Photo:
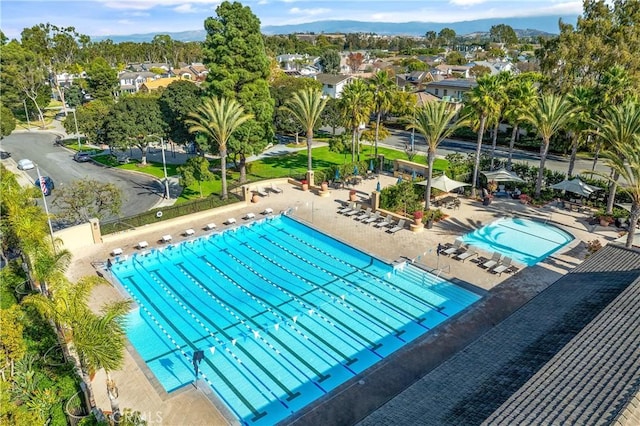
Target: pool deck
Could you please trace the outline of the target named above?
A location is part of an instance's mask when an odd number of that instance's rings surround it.
[[[469,332],[458,341],[460,345],[487,328],[483,318],[488,318],[495,323],[526,302],[583,260],[586,254],[585,242],[597,239],[604,244],[619,236],[615,228],[587,224],[587,214],[562,210],[551,205],[540,208],[534,208],[514,200],[496,198],[490,206],[483,206],[481,202],[462,198],[458,209],[442,209],[449,217],[418,234],[407,229],[393,234],[341,215],[336,210],[348,200],[349,189],[331,189],[331,196],[321,197],[314,191],[301,191],[298,187],[279,182],[282,194],[270,192],[256,203],[242,204],[232,207],[165,221],[158,226],[154,225],[104,237],[104,243],[84,248],[73,253],[73,262],[68,273],[72,279],[104,272],[102,267],[115,248],[121,248],[125,256],[141,251],[135,247],[141,241],[148,241],[148,249],[163,246],[162,237],[171,234],[173,244],[189,238],[196,238],[213,232],[204,229],[207,224],[214,223],[221,230],[263,217],[262,212],[269,207],[275,214],[290,209],[293,216],[370,254],[390,262],[406,258],[449,279],[471,284],[481,293],[494,289],[490,294],[500,295],[500,305],[480,301],[471,310],[488,309],[498,310],[490,315],[465,315]],[[576,239],[544,261],[532,267],[523,268],[515,275],[494,275],[483,270],[470,261],[461,262],[445,256],[435,256],[438,243],[452,242],[459,236],[505,216],[529,217],[548,221],[572,233]],[[230,423],[213,404],[211,393],[189,386],[167,395],[131,347],[125,357],[125,364],[122,370],[111,373],[118,386],[120,407],[138,410],[155,424],[174,425],[221,425]],[[105,390],[105,372],[99,371],[92,382],[98,406],[108,411],[110,406]],[[95,290],[91,306],[96,309],[104,302],[122,297],[115,287],[103,286]],[[378,180],[365,180],[354,188],[364,202],[375,189]],[[313,424],[312,407],[291,421],[301,424]],[[389,176],[379,176],[382,187],[395,184],[396,178]],[[255,219],[241,219],[248,213],[254,213]],[[233,217],[237,223],[230,225],[222,224]],[[446,324],[438,334],[445,334],[450,327]],[[187,229],[194,229],[194,235],[183,235]],[[351,387],[353,383],[347,383],[338,394]],[[371,405],[376,406],[378,399],[372,398]],[[448,348],[457,347],[454,341]],[[442,359],[448,352],[442,351]]]

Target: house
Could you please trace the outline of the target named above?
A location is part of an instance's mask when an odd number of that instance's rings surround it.
[[[323,84],[322,91],[323,95],[328,96],[332,98],[340,98],[342,92],[345,86],[353,82],[356,78],[352,76],[341,75],[325,74],[321,73],[316,75],[315,78],[318,81]]]
[[[468,64],[471,68],[475,66],[481,66],[485,67],[489,69],[491,75],[496,75],[502,72],[509,72],[513,73],[518,71],[513,64],[509,61],[475,61]]]
[[[470,79],[446,79],[444,80],[431,82],[426,85],[425,91],[444,100],[453,101],[451,102],[461,101],[465,93],[477,86],[477,81]]]
[[[196,82],[201,82],[205,80],[208,73],[207,68],[201,63],[193,63],[189,65],[185,64],[181,64],[181,67],[173,70],[173,74],[177,77],[182,79],[189,80]]]
[[[139,91],[141,85],[147,82],[156,78],[156,74],[152,72],[147,71],[133,72],[121,72],[118,76],[120,83],[120,88],[119,93],[135,93]]]
[[[162,88],[166,88],[170,84],[175,81],[179,81],[182,79],[175,77],[171,77],[169,78],[162,78],[154,80],[148,81],[142,84],[139,90],[144,93],[148,93],[157,90],[162,87]],[[185,80],[188,81],[190,80]]]
[[[442,75],[450,77],[456,74],[463,78],[469,78],[470,76],[469,71],[472,66],[466,65],[456,65],[440,64],[435,66],[433,72]]]

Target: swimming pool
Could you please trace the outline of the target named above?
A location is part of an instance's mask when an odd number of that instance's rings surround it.
[[[146,364],[168,393],[194,381],[193,353],[203,349],[205,358],[199,365],[199,385],[206,383],[242,424],[268,425],[277,423],[366,369],[478,300],[480,296],[408,264],[389,265],[285,216],[278,216],[155,251],[145,256],[138,255],[113,265],[112,273],[136,302],[138,308],[129,314],[128,337]]]
[[[493,222],[461,237],[463,242],[489,252],[498,252],[505,256],[511,257],[514,261],[530,266],[534,265],[549,256],[574,239],[572,235],[557,227],[549,224],[522,218],[504,218]]]

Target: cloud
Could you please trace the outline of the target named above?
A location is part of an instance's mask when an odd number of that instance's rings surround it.
[[[269,1],[267,0],[260,0],[256,3],[259,5],[265,5],[269,4]]]
[[[193,4],[198,4],[210,6],[213,2],[215,6],[221,2],[219,1],[212,2],[211,0],[191,0],[187,1],[183,0],[132,0],[128,1],[120,0],[97,0],[108,8],[120,10],[147,10],[159,7],[170,7],[175,6],[174,10],[178,11],[187,9],[192,7]]]
[[[315,16],[325,14],[331,12],[331,9],[325,8],[303,9],[299,9],[301,8],[294,7],[289,10],[289,13],[292,14],[298,15]]]
[[[189,3],[185,4],[183,4],[173,8],[173,10],[178,13],[197,13],[199,9],[194,9],[192,5]]]
[[[449,0],[449,4],[456,6],[463,6],[461,7],[470,6],[481,4],[486,2],[486,0]]]

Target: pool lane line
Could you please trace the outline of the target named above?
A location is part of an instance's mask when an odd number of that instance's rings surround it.
[[[365,290],[354,282],[332,272],[318,265],[314,264],[304,257],[294,252],[286,247],[282,244],[265,236],[260,236],[261,239],[265,240],[294,257],[312,267],[322,270],[329,275],[334,277],[334,281],[337,280],[342,282],[347,286],[349,286],[364,296],[363,303],[369,304],[366,299],[370,299],[381,305],[385,306],[395,313],[421,325],[420,317],[415,315],[381,296]],[[351,304],[359,310],[361,316],[367,316],[373,319],[373,323],[384,329],[386,327],[391,328],[392,332],[398,337],[405,332],[405,330],[397,329],[378,321],[377,317],[370,313],[361,306]],[[320,287],[320,292],[328,292],[339,298],[339,295],[326,288]],[[270,261],[274,263],[288,271],[290,270],[271,259]],[[353,273],[361,272],[360,268],[354,267]],[[259,251],[250,247],[255,252],[260,254]],[[371,308],[377,308],[373,304]],[[291,270],[290,273],[297,274]],[[423,305],[429,303],[421,303]],[[417,306],[413,308],[419,309]]]
[[[375,351],[383,345],[373,341],[348,325],[347,324],[330,313],[325,311],[324,316],[320,312],[319,307],[315,306],[306,300],[305,303],[310,305],[316,315],[321,318],[326,317],[333,319],[329,323],[334,322],[341,325],[344,329],[348,330],[353,334],[359,337],[362,341],[367,343],[371,347],[364,346],[369,350],[382,359],[381,355]],[[245,245],[248,249],[270,261],[273,264],[286,271],[290,274],[312,286],[318,287],[319,291],[325,293],[326,296],[331,297],[328,290],[322,288],[318,285],[308,280],[295,272],[280,264],[274,260],[269,258],[253,248],[249,245]],[[341,301],[340,295],[334,293],[333,295],[336,299],[337,303],[342,305],[355,314],[360,314],[360,307],[357,311],[347,304]],[[224,249],[229,255],[233,257],[236,262],[240,263],[248,269],[255,273],[255,269],[238,258],[226,249]],[[297,298],[304,301],[305,300],[299,297]],[[331,325],[335,327],[335,323]]]
[[[267,415],[266,411],[260,412],[252,405],[232,383],[227,380],[225,376],[220,374],[219,370],[205,358],[204,360],[238,398],[251,412],[254,417],[252,419],[254,422]],[[142,302],[142,301],[130,292],[130,296],[134,299],[141,309],[143,309],[148,316],[182,354],[185,359],[189,361],[189,356],[171,336]],[[152,301],[147,298],[147,300],[164,320],[176,333],[181,336],[190,347],[191,345],[194,352],[197,348],[193,347],[181,332],[173,327],[168,319],[157,307]],[[216,393],[234,413],[238,419],[244,419],[224,397],[222,393],[216,390]],[[199,372],[207,384],[213,389],[217,389],[215,385],[210,381],[204,372],[201,369]],[[135,287],[141,295],[146,295],[138,285],[129,277],[130,284]]]
[[[442,308],[428,301],[406,289],[393,284],[385,280],[381,280],[377,276],[363,268],[350,264],[332,254],[310,244],[295,235],[292,234],[283,228],[279,228],[269,222],[269,225],[278,231],[285,234],[315,251],[333,259],[338,262],[344,264],[349,267],[357,270],[370,277],[379,283],[394,290],[401,292],[422,305],[425,305],[436,311],[446,317],[449,316],[442,312]],[[406,312],[407,317],[408,316],[419,324],[426,319],[418,316],[417,321],[412,314]],[[367,268],[373,264],[371,261]],[[389,302],[393,306],[397,306],[391,302]],[[285,247],[280,244],[279,246]]]
[[[332,359],[339,363],[353,374],[358,374],[348,366],[356,362],[359,358],[353,358],[343,352],[307,326],[301,323],[299,325],[296,321],[296,325],[306,330],[309,334],[317,339],[334,352],[342,357],[342,361],[337,359],[325,349],[311,339],[311,342]],[[306,302],[302,301],[294,294],[283,288],[258,272],[253,272],[264,281],[288,296],[293,300],[297,302],[306,309],[311,308]],[[282,321],[286,323],[297,333],[307,340],[308,336],[300,332],[296,327],[289,323],[288,318],[288,314],[283,312],[278,306],[274,305],[268,301],[253,293],[249,292],[251,294],[273,308],[270,312],[274,314],[273,310],[279,311],[281,316],[288,319]],[[205,257],[193,252],[197,256],[203,259],[210,268],[214,270],[233,285],[241,289],[244,289],[238,283],[217,267]],[[329,322],[330,325],[335,326]],[[347,362],[342,364],[345,360]]]
[[[203,318],[207,318],[204,314],[190,302],[183,298],[184,303],[177,298],[175,289],[169,284],[167,280],[163,277],[155,269],[154,274],[158,276],[165,284],[166,288],[174,294],[172,296],[165,288],[165,292],[171,297],[202,327],[213,337],[222,344],[218,337],[208,329],[208,327],[203,323],[193,314],[188,310],[187,306]],[[242,345],[238,342],[234,346],[253,362],[257,368],[263,372],[268,377],[287,394],[287,401],[290,401],[300,395],[300,393],[292,391],[286,386],[262,364],[258,362],[254,356]],[[248,372],[252,376],[279,401],[287,408],[290,408],[271,389],[268,385],[261,380],[251,369],[247,364],[238,359]],[[206,320],[221,335],[230,341],[234,338],[222,330],[213,322]],[[180,270],[184,273],[183,269],[172,261],[167,257],[171,266]],[[164,270],[176,278],[168,269],[165,265]],[[270,400],[272,399],[263,394],[264,399]],[[226,306],[225,309],[231,313]]]

